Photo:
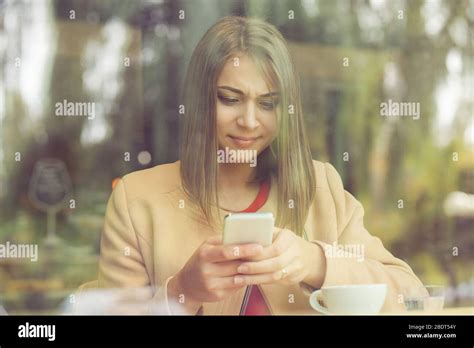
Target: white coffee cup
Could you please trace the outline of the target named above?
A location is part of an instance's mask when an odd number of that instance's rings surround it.
[[[324,287],[312,293],[310,297],[310,305],[316,310],[325,314],[376,314],[380,312],[386,298],[387,288],[387,284],[365,284],[363,285],[344,285]],[[321,305],[318,300],[321,296],[325,306]]]

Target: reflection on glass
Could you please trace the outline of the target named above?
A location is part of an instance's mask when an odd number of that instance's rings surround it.
[[[404,298],[405,307],[408,311],[412,311],[439,312],[443,309],[445,297],[445,288],[441,286],[430,285],[413,289],[407,289],[406,294]]]

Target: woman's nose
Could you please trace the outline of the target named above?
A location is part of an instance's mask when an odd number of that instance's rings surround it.
[[[242,115],[238,118],[237,122],[239,126],[245,127],[250,129],[254,129],[258,127],[258,122],[257,118],[256,107],[254,103],[248,103],[246,108]]]

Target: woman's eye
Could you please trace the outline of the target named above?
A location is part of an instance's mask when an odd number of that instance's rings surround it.
[[[271,101],[263,101],[259,103],[261,104],[259,105],[261,105],[263,109],[268,110],[273,110],[275,108],[276,104],[275,102]]]
[[[231,104],[229,105],[237,103],[239,100],[235,98],[228,97],[222,96],[218,96],[219,99],[226,104]]]

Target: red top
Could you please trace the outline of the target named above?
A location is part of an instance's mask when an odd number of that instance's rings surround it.
[[[250,291],[248,298],[248,302],[243,315],[271,315],[271,313],[258,287],[259,286],[250,285],[246,291]],[[270,187],[270,180],[264,180],[260,185],[259,191],[255,200],[251,203],[249,207],[241,212],[255,212],[263,206],[267,200],[269,195]]]

